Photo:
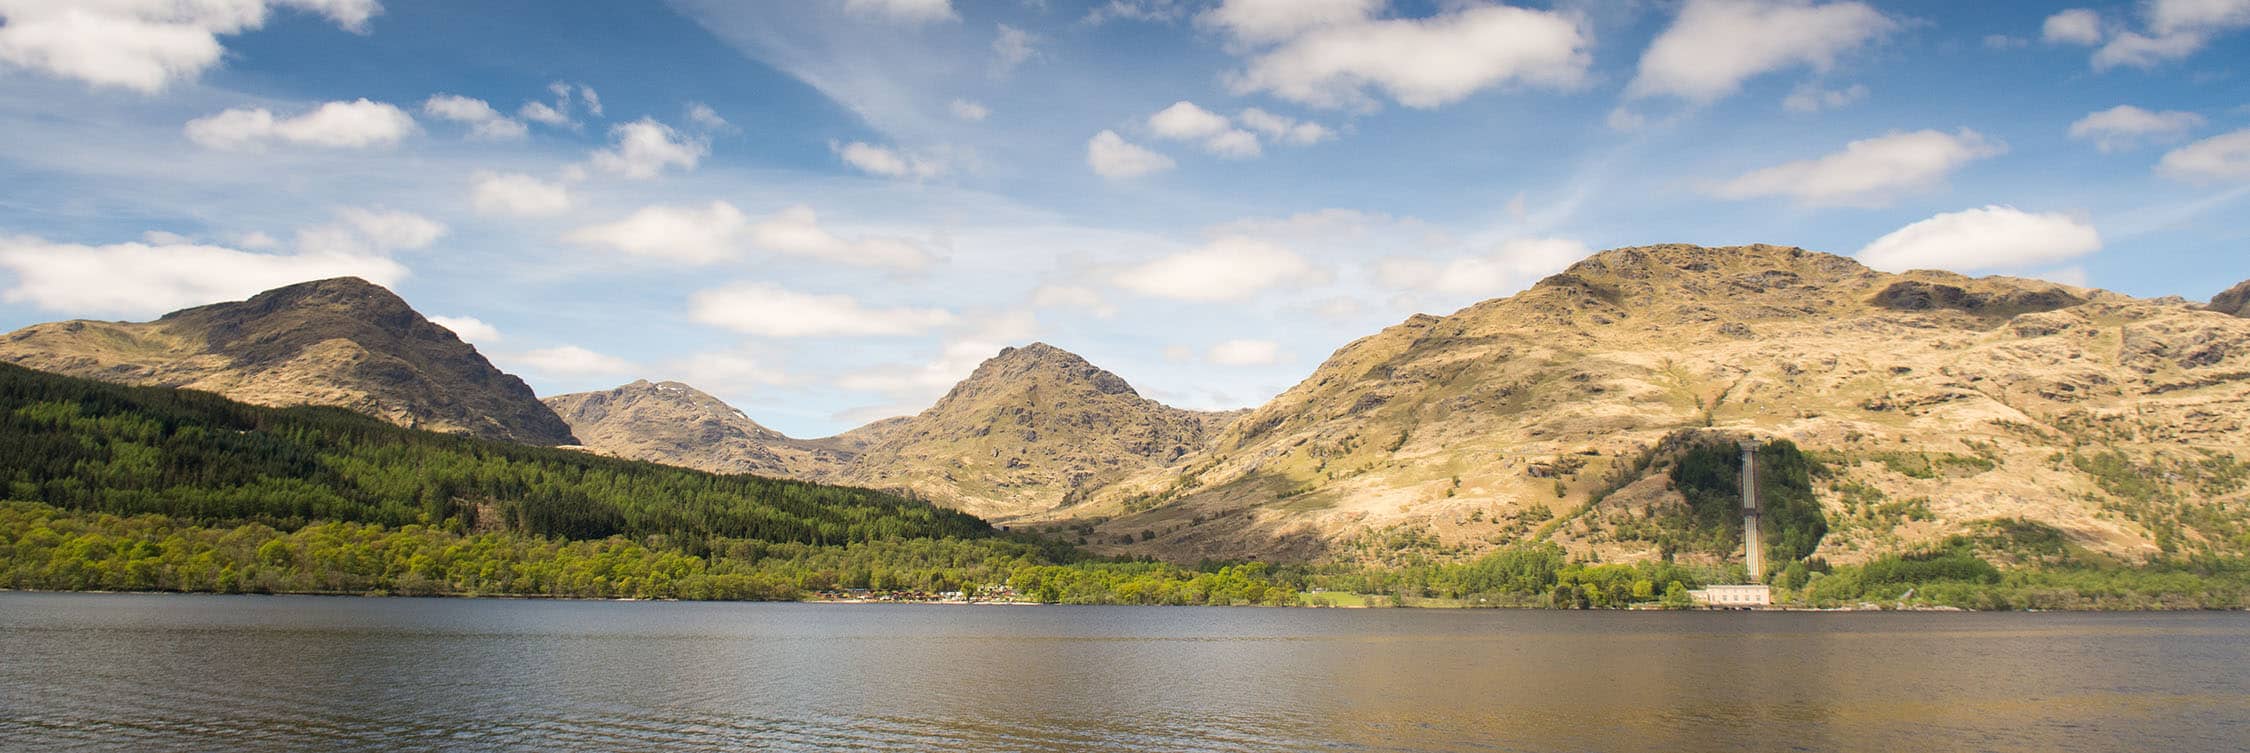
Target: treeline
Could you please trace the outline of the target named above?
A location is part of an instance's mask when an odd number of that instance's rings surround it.
[[[0,363],[0,498],[41,502],[63,508],[126,515],[150,513],[217,526],[255,523],[290,531],[321,521],[358,522],[389,528],[422,525],[457,531],[505,531],[577,540],[658,536],[689,553],[703,553],[714,540],[745,539],[825,545],[898,539],[991,536],[991,527],[973,516],[874,491],[746,476],[723,476],[561,450],[404,429],[337,408],[261,408],[194,391],[130,387],[53,375]]]
[[[831,588],[930,592],[1011,590],[1023,599],[1050,603],[1222,605],[1295,604],[1298,593],[1266,575],[1263,565],[1224,567],[1205,572],[1152,563],[1059,562],[1042,546],[1003,539],[898,539],[830,546],[723,539],[702,556],[620,537],[578,541],[501,532],[465,533],[416,524],[393,529],[369,523],[323,522],[285,531],[260,523],[211,528],[156,514],[128,516],[67,511],[38,503],[0,502],[0,589],[527,596],[712,600],[791,600]]]
[[[1561,547],[1547,541],[1504,547],[1467,562],[1425,564],[1396,568],[1320,567],[1298,573],[1286,571],[1282,577],[1304,588],[1390,596],[1401,602],[1408,598],[1458,600],[1466,606],[1561,608],[1621,608],[1666,602],[1684,606],[1688,589],[1723,578],[1727,574],[1658,561],[1629,564],[1595,564],[1569,561]]]

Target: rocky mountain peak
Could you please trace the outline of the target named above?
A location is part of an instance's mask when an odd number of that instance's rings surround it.
[[[1042,342],[1034,342],[1025,346],[1004,348],[992,358],[985,361],[949,394],[949,398],[985,393],[994,390],[1014,390],[1040,384],[1083,385],[1098,393],[1139,398],[1137,392],[1122,378],[1096,366],[1075,354]]]
[[[2250,281],[2244,281],[2213,297],[2208,305],[2210,309],[2239,317],[2250,318]]]
[[[499,370],[449,330],[426,319],[393,292],[360,278],[344,277],[295,284],[263,292],[243,301],[216,303],[173,312],[151,322],[64,322],[26,327],[0,342],[0,358],[33,368],[119,382],[203,389],[248,402],[271,405],[319,404],[350,408],[403,425],[537,444],[575,444],[568,427],[519,379]]]

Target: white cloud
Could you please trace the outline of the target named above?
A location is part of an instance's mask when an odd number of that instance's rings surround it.
[[[1984,37],[1982,41],[1986,48],[1996,50],[2010,50],[2023,48],[2029,46],[2029,40],[2023,38],[2001,34],[1992,34]]]
[[[360,208],[345,208],[338,211],[340,218],[377,249],[385,250],[426,248],[448,232],[447,225],[415,213],[393,210],[372,210]]]
[[[1161,137],[1178,140],[1193,140],[1207,138],[1217,135],[1233,127],[1227,118],[1204,109],[1188,101],[1183,100],[1175,103],[1148,118],[1148,125],[1152,132]]]
[[[1277,364],[1281,359],[1280,344],[1267,340],[1235,339],[1218,343],[1209,349],[1207,358],[1211,363],[1224,366],[1261,366]]]
[[[123,88],[154,94],[175,81],[193,79],[220,61],[226,51],[217,38],[263,27],[273,7],[286,7],[321,14],[348,31],[365,32],[368,19],[382,10],[377,0],[228,0],[197,2],[169,0],[0,0],[0,61],[101,87]]]
[[[1126,269],[1112,278],[1116,285],[1147,296],[1196,301],[1242,301],[1274,286],[1317,280],[1320,276],[1308,261],[1286,248],[1267,241],[1228,235],[1194,250],[1166,256]]]
[[[2093,226],[2063,213],[2027,213],[2011,207],[1997,205],[1951,213],[1944,213],[1906,226],[1874,241],[1856,255],[1860,261],[1872,267],[1892,271],[1922,268],[1939,268],[1961,271],[2022,268],[2047,265],[2083,256],[2102,248],[2101,236]]]
[[[1189,363],[1194,361],[1197,357],[1194,349],[1190,347],[1181,345],[1171,345],[1164,348],[1162,352],[1164,360],[1171,363]]]
[[[1259,156],[1261,149],[1255,134],[1234,127],[1229,119],[1184,100],[1175,103],[1151,116],[1147,122],[1151,132],[1162,138],[1185,141],[1200,141],[1206,151],[1219,156],[1231,158],[1246,158]]]
[[[524,123],[506,117],[494,109],[484,100],[449,94],[437,94],[424,101],[423,111],[426,115],[469,125],[471,138],[491,140],[509,140],[523,138],[528,130]]]
[[[954,99],[949,104],[949,110],[952,115],[960,120],[972,122],[981,122],[989,116],[990,112],[986,106],[973,101],[962,99]]]
[[[526,120],[557,127],[575,128],[576,124],[563,109],[543,103],[534,101],[523,104],[518,111],[518,116]]]
[[[301,281],[355,275],[380,285],[391,285],[408,276],[406,267],[379,255],[308,253],[289,255],[251,253],[212,245],[126,243],[100,246],[55,243],[28,236],[0,236],[0,267],[13,272],[15,285],[0,293],[0,300],[79,315],[151,315],[210,302],[244,299],[259,292]]]
[[[2045,19],[2042,26],[2042,39],[2049,44],[2068,44],[2090,46],[2100,44],[2103,34],[2100,17],[2094,10],[2082,8],[2075,8],[2058,12]]]
[[[1377,279],[1388,288],[1403,291],[1426,291],[1455,296],[1491,297],[1515,292],[1590,255],[1590,249],[1580,241],[1558,238],[1520,238],[1499,243],[1489,254],[1440,261],[1408,258],[1385,259],[1376,266]]]
[[[1879,206],[1904,193],[1939,187],[1950,173],[1969,162],[2002,154],[2006,147],[1966,128],[1951,134],[1933,130],[1897,133],[1849,143],[1843,151],[1808,160],[1795,161],[1758,170],[1710,188],[1710,194],[1730,200],[1784,195],[1809,205]]]
[[[2160,142],[2178,139],[2205,122],[2201,116],[2191,112],[2177,111],[2152,112],[2132,105],[2121,105],[2109,109],[2092,113],[2074,122],[2068,130],[2073,139],[2094,141],[2101,152],[2110,152],[2137,147],[2144,141]]]
[[[1036,45],[1041,41],[1039,37],[1024,30],[1004,24],[998,24],[995,39],[991,46],[995,57],[995,66],[997,70],[1004,73],[1039,55]]]
[[[1238,114],[1238,120],[1244,126],[1263,135],[1271,142],[1301,146],[1334,139],[1337,134],[1331,129],[1316,122],[1301,122],[1289,117],[1275,114],[1258,108],[1246,108]]]
[[[1744,81],[1759,75],[1801,65],[1826,72],[1838,56],[1855,50],[1897,27],[1897,23],[1862,2],[1816,4],[1807,0],[1688,0],[1675,22],[1653,41],[1640,60],[1638,72],[1626,91],[1630,98],[1670,95],[1699,104],[1718,100],[1736,93]]]
[[[763,386],[783,385],[795,381],[788,373],[746,353],[734,351],[713,351],[693,354],[672,364],[672,368],[679,373],[682,380],[708,391],[740,392]]]
[[[262,249],[272,248],[279,246],[279,241],[267,233],[256,231],[240,234],[236,239],[236,244],[245,248]]]
[[[844,376],[836,382],[845,389],[881,391],[894,402],[886,414],[911,413],[951,388],[983,362],[995,356],[1002,348],[1022,344],[1036,335],[1037,323],[1034,316],[1024,311],[1008,311],[962,323],[944,340],[937,357],[918,365],[887,365]]]
[[[1129,178],[1172,169],[1176,164],[1171,158],[1126,141],[1113,131],[1104,130],[1088,141],[1087,164],[1098,174],[1106,178]]]
[[[1116,307],[1107,302],[1099,292],[1091,288],[1074,285],[1041,285],[1033,290],[1030,303],[1037,308],[1073,308],[1086,311],[1098,318],[1105,319],[1113,317],[1117,312]]]
[[[573,200],[566,187],[559,183],[544,181],[529,175],[514,173],[478,172],[476,176],[472,196],[472,205],[478,213],[487,215],[548,216],[559,214],[571,208]]]
[[[2122,66],[2151,68],[2168,61],[2182,59],[2198,52],[2218,36],[2250,26],[2250,0],[2147,0],[2140,5],[2146,32],[2122,32],[2115,35],[2094,54],[2091,63],[2097,71]]]
[[[915,24],[958,19],[950,0],[845,0],[844,8],[847,13],[854,15]]]
[[[416,125],[411,115],[393,105],[363,99],[350,102],[334,101],[323,104],[308,113],[288,118],[278,118],[265,108],[238,108],[190,121],[183,127],[187,138],[203,147],[224,150],[249,150],[260,149],[273,142],[333,148],[363,148],[394,145],[415,131]]]
[[[647,117],[634,122],[618,125],[611,129],[615,144],[611,149],[597,151],[592,154],[592,163],[600,169],[632,179],[647,179],[656,177],[669,168],[674,167],[691,172],[710,149],[705,139],[687,137],[671,127]]]
[[[1810,113],[1842,108],[1866,99],[1871,93],[1866,86],[1857,84],[1838,90],[1830,90],[1809,84],[1798,86],[1783,102],[1784,109],[1791,112]]]
[[[1316,29],[1367,21],[1385,5],[1385,0],[1228,0],[1220,5],[1198,16],[1197,24],[1223,30],[1239,43],[1256,44],[1280,42]]]
[[[731,124],[712,107],[704,103],[690,101],[686,107],[686,116],[689,123],[706,131],[726,131],[732,128]]]
[[[743,234],[749,224],[747,217],[730,203],[714,201],[702,208],[679,206],[647,206],[619,221],[580,228],[565,235],[564,241],[580,245],[606,248],[629,254],[696,264],[708,264],[732,258],[741,246]]]
[[[787,208],[750,228],[750,238],[760,247],[776,252],[822,259],[855,266],[919,269],[931,263],[930,255],[914,243],[899,238],[879,237],[842,238],[821,227],[813,208],[799,205]]]
[[[2250,127],[2192,143],[2173,150],[2164,155],[2157,168],[2158,173],[2170,178],[2195,182],[2212,181],[2234,181],[2250,179]]]
[[[2169,61],[2185,58],[2200,50],[2207,40],[2201,34],[2184,33],[2150,36],[2132,32],[2123,32],[2114,37],[2093,54],[2092,65],[2098,71],[2123,66],[2148,69]]]
[[[433,315],[426,317],[431,321],[451,331],[464,341],[477,344],[488,345],[499,342],[504,339],[498,330],[491,325],[473,317],[453,317]]]
[[[530,370],[538,373],[554,375],[589,376],[618,375],[633,372],[636,367],[631,362],[574,345],[566,345],[557,347],[521,352],[508,357],[509,362],[524,364]]]
[[[832,148],[844,162],[866,173],[896,178],[928,179],[944,174],[946,167],[942,160],[857,141],[842,145],[830,144]]]
[[[596,91],[588,85],[582,83],[577,85],[576,91],[582,104],[589,114],[595,117],[601,117],[605,114],[603,104]]]
[[[1583,82],[1589,64],[1591,40],[1574,15],[1497,5],[1477,6],[1431,18],[1362,20],[1312,28],[1273,49],[1254,56],[1243,70],[1227,75],[1228,84],[1239,93],[1268,92],[1280,98],[1317,107],[1372,107],[1375,101],[1369,90],[1375,88],[1406,107],[1435,109],[1492,86],[1515,85],[1569,88]]]
[[[953,314],[942,309],[905,307],[867,307],[848,295],[801,293],[758,281],[693,293],[690,299],[690,317],[695,321],[758,336],[782,338],[852,336],[891,336],[916,335],[953,322]]]

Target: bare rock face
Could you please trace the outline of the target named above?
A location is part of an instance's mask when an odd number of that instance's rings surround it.
[[[1830,470],[1815,483],[1832,528],[1819,554],[1846,562],[2020,521],[2054,527],[2080,545],[2126,559],[2183,551],[2240,552],[2250,548],[2250,488],[2250,321],[2179,304],[2024,279],[1873,271],[1846,257],[1770,245],[1721,248],[1666,245],[1604,251],[1510,298],[1485,301],[1443,317],[1421,315],[1342,347],[1302,382],[1218,432],[1207,449],[1092,491],[1084,503],[1020,523],[1050,528],[1094,526],[1089,542],[1099,550],[1187,561],[1210,558],[1380,559],[1399,556],[1464,557],[1513,541],[1554,540],[1581,556],[1622,562],[1664,556],[1645,521],[1685,502],[1669,486],[1668,455],[1695,437],[1790,439]],[[2212,308],[2239,315],[2249,285],[2214,300]]]
[[[2250,281],[2245,281],[2215,296],[2209,303],[2209,309],[2238,317],[2250,318]]]
[[[570,429],[519,379],[497,369],[452,332],[424,318],[389,290],[356,278],[334,278],[278,288],[241,301],[184,309],[147,323],[70,321],[30,326],[0,338],[0,359],[35,369],[123,383],[199,389],[262,405],[332,405],[366,413],[404,426],[543,445],[574,444]]]
[[[752,474],[812,479],[828,477],[857,454],[850,449],[836,444],[792,439],[756,423],[745,414],[715,397],[682,383],[638,381],[610,390],[560,395],[544,399],[569,425],[586,447],[606,454],[729,474]]]

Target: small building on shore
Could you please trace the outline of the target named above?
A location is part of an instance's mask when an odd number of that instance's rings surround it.
[[[1723,608],[1753,608],[1771,606],[1770,586],[1759,584],[1746,585],[1714,585],[1688,591],[1689,598],[1700,606]]]

